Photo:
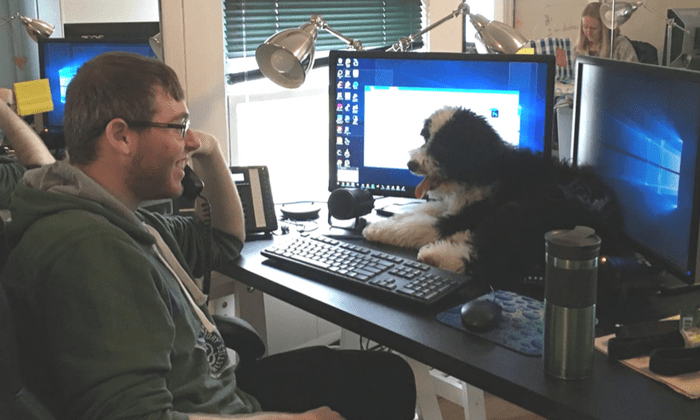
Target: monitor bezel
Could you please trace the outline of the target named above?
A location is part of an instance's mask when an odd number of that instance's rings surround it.
[[[575,65],[575,84],[572,123],[572,161],[574,165],[578,165],[578,159],[581,103],[580,99],[583,90],[581,72],[588,66],[600,67],[605,66],[615,69],[632,69],[642,75],[652,77],[664,77],[673,76],[674,80],[694,82],[700,86],[700,72],[693,71],[675,67],[661,66],[643,63],[622,61],[605,58],[583,56],[577,58]],[[692,205],[690,225],[690,232],[697,232],[696,236],[691,234],[688,252],[688,268],[679,267],[645,245],[635,240],[623,232],[625,243],[652,263],[652,266],[662,267],[664,271],[669,273],[687,284],[700,284],[700,225],[700,150],[696,155]],[[700,149],[700,130],[699,128],[697,143]],[[700,121],[700,111],[697,119]]]
[[[542,153],[549,159],[552,155],[554,105],[556,66],[556,61],[554,55],[526,54],[473,54],[442,52],[392,52],[376,50],[365,50],[361,51],[347,50],[331,50],[329,54],[329,136],[328,140],[329,154],[329,179],[328,188],[330,192],[342,187],[337,185],[337,168],[335,150],[336,128],[335,119],[335,98],[336,88],[333,82],[336,71],[337,56],[342,55],[346,57],[371,58],[383,58],[421,60],[442,60],[488,62],[530,62],[547,64],[547,83],[545,99],[545,118],[544,149]],[[405,191],[392,191],[370,188],[366,190],[377,196],[388,196],[414,198],[416,188],[409,188]]]

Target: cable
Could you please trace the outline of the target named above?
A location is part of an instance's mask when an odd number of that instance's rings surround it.
[[[199,196],[200,200],[198,202],[201,208],[203,218],[202,222],[203,230],[204,254],[204,260],[202,264],[203,270],[203,292],[207,297],[207,303],[208,301],[210,292],[211,284],[212,261],[213,257],[212,253],[213,239],[211,216],[211,208],[208,199],[200,194]]]

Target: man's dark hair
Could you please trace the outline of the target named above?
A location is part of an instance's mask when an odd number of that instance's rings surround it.
[[[67,88],[64,118],[64,130],[70,162],[74,164],[89,164],[97,158],[97,140],[111,120],[116,119],[149,121],[155,113],[156,97],[161,90],[177,101],[184,101],[184,92],[174,71],[161,61],[136,54],[120,52],[104,53],[82,65]]]

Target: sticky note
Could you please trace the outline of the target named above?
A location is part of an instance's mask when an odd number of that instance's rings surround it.
[[[39,80],[15,83],[14,86],[17,109],[17,113],[22,116],[52,111],[54,108],[48,79],[41,79]]]

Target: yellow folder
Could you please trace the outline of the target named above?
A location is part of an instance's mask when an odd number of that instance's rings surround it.
[[[52,100],[49,82],[48,78],[38,80],[15,83],[14,87],[17,105],[17,113],[22,116],[52,111],[54,107]]]

